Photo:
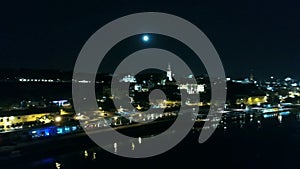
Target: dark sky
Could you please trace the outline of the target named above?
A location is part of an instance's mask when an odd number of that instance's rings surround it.
[[[170,13],[188,20],[200,28],[213,43],[221,58],[227,75],[234,77],[241,77],[248,76],[252,70],[256,77],[263,78],[271,76],[280,77],[290,76],[300,79],[300,56],[300,1],[266,1],[254,0],[222,1],[218,2],[209,0],[204,1],[198,0],[190,1],[186,0],[180,1],[133,1],[129,0],[109,1],[78,1],[48,1],[12,1],[0,4],[0,68],[12,68],[17,69],[21,68],[44,69],[72,70],[79,52],[87,39],[97,30],[107,23],[122,16],[137,12],[154,11]]]

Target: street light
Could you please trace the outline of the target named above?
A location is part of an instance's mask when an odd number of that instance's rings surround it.
[[[56,116],[55,118],[55,122],[61,122],[62,121],[62,117],[60,116]]]

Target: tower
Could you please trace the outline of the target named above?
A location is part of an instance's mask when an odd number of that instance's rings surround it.
[[[169,81],[172,81],[172,73],[170,64],[168,64],[167,72],[167,76]]]
[[[250,81],[254,81],[254,79],[253,70],[251,70],[249,79]]]
[[[253,73],[251,73],[250,76],[250,81],[253,81],[254,79]]]

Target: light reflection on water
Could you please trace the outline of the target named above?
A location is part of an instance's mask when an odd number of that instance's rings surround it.
[[[250,114],[243,116],[239,116],[236,118],[231,119],[230,117],[223,118],[221,123],[217,125],[213,123],[210,127],[216,127],[218,133],[231,134],[239,129],[244,131],[256,129],[258,131],[265,127],[270,128],[270,126],[274,127],[274,132],[276,131],[275,127],[285,126],[289,127],[293,124],[300,128],[300,112],[296,112],[292,113],[290,113],[274,114],[267,117],[260,115]],[[95,166],[104,161],[108,157],[106,157],[101,154],[106,154],[98,147],[88,149],[69,153],[63,155],[55,156],[55,158],[47,158],[35,161],[31,163],[33,167],[41,168],[46,168],[50,166],[58,168],[64,168],[64,166],[76,166],[76,163],[81,163],[84,165],[95,165]],[[114,150],[117,155],[118,149],[128,149],[132,151],[136,151],[139,147],[139,144],[143,144],[142,140],[142,136],[132,140],[127,143],[116,143],[112,142],[111,144],[107,146]],[[191,131],[192,131],[193,135],[198,136],[199,132],[203,129],[201,126],[197,127],[193,127]],[[190,144],[195,147],[199,144]],[[276,146],[281,146],[280,144]],[[197,140],[193,141],[196,142]],[[300,142],[300,140],[297,141]]]

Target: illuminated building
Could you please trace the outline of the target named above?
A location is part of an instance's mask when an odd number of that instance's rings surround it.
[[[131,75],[128,75],[126,76],[121,79],[120,78],[120,82],[127,82],[132,83],[136,83],[136,78],[135,77]]]
[[[138,91],[139,92],[143,91],[142,90],[142,85],[141,84],[137,84],[134,86],[134,90]]]
[[[40,121],[49,122],[51,121],[49,120],[47,121],[45,117],[48,116],[54,116],[60,113],[58,109],[54,109],[42,108],[40,109],[32,109],[20,110],[16,110],[4,111],[0,112],[0,129],[6,131],[7,131],[19,128],[24,125],[33,123],[40,119],[43,119]]]
[[[259,105],[263,103],[267,103],[267,96],[245,96],[247,97],[240,98],[236,100],[236,104],[252,105]]]
[[[68,100],[56,100],[51,102],[55,104],[58,106],[64,106],[65,107],[70,106],[70,104]]]
[[[167,76],[169,81],[173,81],[171,67],[169,63],[168,65],[167,72]]]
[[[200,92],[204,92],[205,91],[204,89],[204,85],[202,84],[198,85],[200,84],[180,84],[179,89],[183,90],[187,90],[187,93],[190,94],[196,94]]]

